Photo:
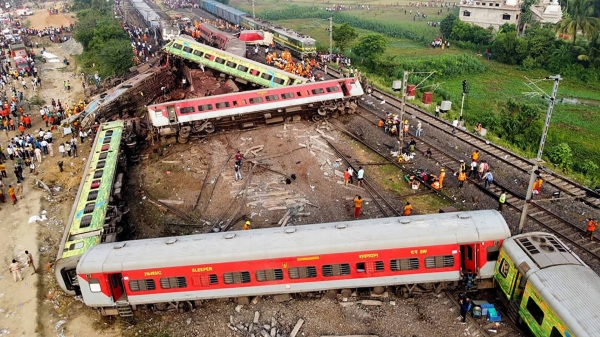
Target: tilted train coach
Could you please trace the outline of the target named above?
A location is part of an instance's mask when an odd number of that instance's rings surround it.
[[[113,243],[93,247],[80,261],[77,268],[77,275],[85,304],[98,309],[104,315],[130,315],[137,307],[150,306],[157,310],[182,307],[193,308],[200,300],[216,298],[241,298],[258,295],[328,291],[334,294],[339,290],[348,297],[354,288],[371,288],[380,294],[388,287],[397,293],[409,293],[417,284],[424,289],[441,290],[456,285],[464,271],[476,272],[481,287],[491,287],[495,264],[502,242],[510,236],[509,228],[501,215],[495,211],[473,211],[469,212],[435,214],[308,225],[285,228],[281,227],[222,233],[216,233]]]
[[[323,116],[350,113],[354,112],[357,107],[356,100],[364,94],[360,81],[356,78],[345,78],[333,80],[323,81],[279,88],[265,89],[177,101],[166,102],[148,106],[149,120],[160,136],[176,136],[179,142],[185,143],[191,134],[203,133],[214,133],[218,125],[236,126],[241,128],[254,127],[257,120],[262,120],[267,124],[282,122],[289,117],[308,115]]]

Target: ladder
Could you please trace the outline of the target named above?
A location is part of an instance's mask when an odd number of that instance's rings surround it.
[[[116,303],[115,301],[117,311],[120,317],[131,317],[133,316],[133,312],[131,307],[127,301],[117,301]]]

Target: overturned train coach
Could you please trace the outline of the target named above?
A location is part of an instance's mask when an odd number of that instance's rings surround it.
[[[177,136],[179,142],[186,143],[190,134],[201,133],[214,133],[217,127],[234,127],[245,128],[254,127],[258,123],[272,124],[284,121],[288,118],[298,118],[310,116],[314,119],[324,116],[354,113],[357,107],[356,100],[364,94],[360,81],[356,78],[345,78],[277,88],[265,89],[185,100],[166,102],[148,106],[149,119],[160,136]]]
[[[130,316],[135,309],[149,306],[156,310],[165,310],[171,308],[194,308],[201,300],[217,298],[233,298],[245,300],[250,296],[275,294],[321,292],[334,296],[339,292],[348,297],[356,288],[370,288],[377,293],[382,293],[387,289],[403,295],[416,291],[439,291],[456,286],[464,273],[471,271],[476,274],[478,287],[493,287],[494,268],[502,242],[510,236],[509,228],[499,212],[488,210],[456,213],[448,213],[318,224],[284,228],[279,227],[234,232],[205,234],[104,244],[93,247],[81,258],[77,267],[77,275],[85,304],[98,309],[104,315]]]

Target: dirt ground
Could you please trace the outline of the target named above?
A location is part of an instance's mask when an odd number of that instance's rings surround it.
[[[34,6],[29,7],[34,13],[34,15],[27,17],[24,21],[30,21],[30,28],[37,29],[43,29],[47,27],[54,27],[67,26],[76,21],[74,17],[76,15],[73,13],[62,13],[54,15],[48,15],[48,8],[53,8],[55,3],[53,2],[47,2],[43,3],[44,9],[38,9]]]

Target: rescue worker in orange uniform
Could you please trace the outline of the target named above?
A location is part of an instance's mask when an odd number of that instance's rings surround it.
[[[534,196],[535,195],[540,195],[541,193],[541,188],[543,183],[543,179],[540,177],[538,177],[536,181],[534,183],[532,188]]]
[[[458,175],[459,186],[457,187],[462,188],[463,186],[463,185],[466,180],[466,174],[464,170],[461,170],[461,171]]]
[[[435,190],[439,190],[441,187],[439,180],[436,179],[431,185],[431,187],[435,189]]]
[[[411,206],[409,202],[408,201],[404,207],[403,212],[403,216],[410,216],[413,207]]]
[[[441,171],[438,179],[439,181],[439,188],[443,188],[443,182],[445,178],[446,172],[445,174],[445,169],[443,168],[441,168]]]
[[[590,241],[593,241],[594,236],[594,232],[598,224],[597,219],[595,218],[590,218],[592,219],[588,219],[588,224],[586,233],[590,236]]]
[[[479,157],[479,152],[480,151],[476,150],[472,153],[471,158],[472,160],[476,162],[478,161]]]

